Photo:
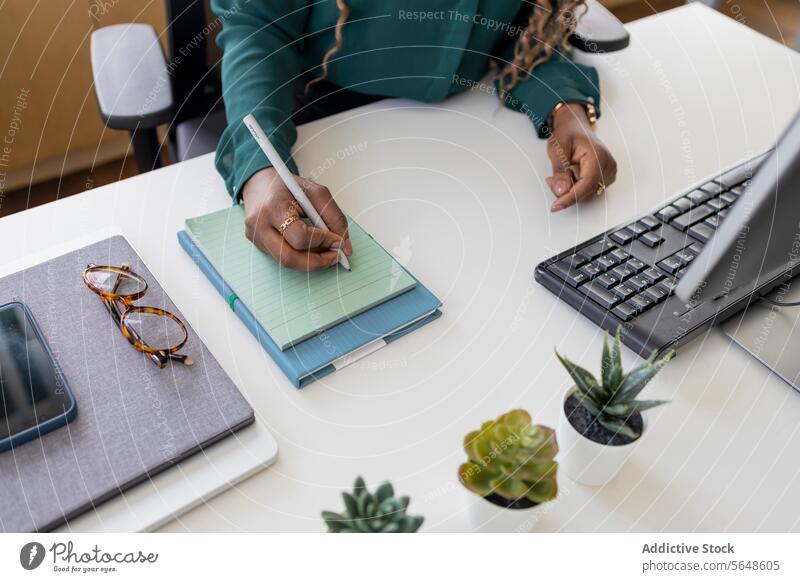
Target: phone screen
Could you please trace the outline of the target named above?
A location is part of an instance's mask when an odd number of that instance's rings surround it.
[[[0,441],[66,412],[70,408],[71,400],[63,381],[47,350],[40,340],[22,305],[18,303],[11,303],[0,308]]]

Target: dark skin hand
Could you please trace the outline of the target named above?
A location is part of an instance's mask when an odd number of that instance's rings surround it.
[[[551,211],[556,212],[573,205],[579,200],[589,199],[597,195],[598,184],[608,186],[616,180],[617,164],[607,148],[594,134],[584,106],[578,103],[569,103],[553,114],[552,121],[553,133],[548,139],[547,152],[552,164],[553,176],[547,178],[546,182],[557,198],[551,206]]]
[[[298,182],[330,230],[325,231],[307,225],[301,220],[294,220],[281,235],[278,229],[287,217],[294,215],[304,216],[303,212],[288,189],[273,168],[266,168],[255,173],[246,183],[243,189],[243,198],[245,209],[245,234],[259,249],[270,255],[283,266],[301,271],[318,271],[334,265],[338,262],[337,249],[342,248],[347,256],[352,255],[352,245],[348,236],[346,219],[327,188],[296,176]]]
[[[298,177],[298,181],[330,230],[326,231],[311,227],[300,220],[293,221],[281,236],[278,229],[285,219],[294,214],[304,216],[296,202],[273,168],[266,168],[254,174],[243,187],[246,238],[285,267],[305,271],[323,270],[338,263],[337,249],[342,248],[347,256],[352,255],[352,245],[348,236],[346,219],[326,187]],[[548,140],[547,152],[553,166],[553,176],[547,178],[548,185],[556,196],[550,210],[555,212],[596,195],[598,184],[610,185],[616,178],[616,163],[606,147],[593,133],[585,108],[579,104],[567,104],[554,114],[552,120],[553,133]]]

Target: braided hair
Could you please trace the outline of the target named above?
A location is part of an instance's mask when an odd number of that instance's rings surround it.
[[[551,7],[545,7],[538,4],[533,5],[526,27],[520,32],[514,46],[513,59],[502,67],[498,67],[497,76],[501,93],[505,94],[530,75],[537,66],[549,60],[556,49],[568,47],[568,37],[574,28],[578,18],[577,11],[585,5],[585,0],[550,0]],[[349,8],[344,0],[335,0],[340,13],[335,26],[335,43],[325,54],[321,63],[322,71],[320,76],[306,84],[306,92],[315,83],[327,78],[330,59],[341,50],[343,43],[343,28],[350,14]]]

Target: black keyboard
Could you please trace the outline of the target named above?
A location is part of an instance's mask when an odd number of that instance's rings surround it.
[[[535,279],[597,324],[613,333],[621,325],[623,341],[635,351],[643,355],[676,347],[708,328],[722,312],[734,313],[738,306],[728,302],[687,304],[674,295],[676,285],[687,268],[697,257],[744,191],[755,168],[764,156],[760,156],[703,184],[698,188],[678,197],[669,204],[628,224],[608,231],[576,247],[549,259],[536,267]]]

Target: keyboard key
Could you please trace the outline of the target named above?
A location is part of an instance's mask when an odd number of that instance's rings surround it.
[[[753,172],[754,168],[751,163],[746,163],[727,172],[716,179],[715,181],[721,184],[726,188],[729,189],[747,180]]]
[[[592,261],[608,250],[608,244],[605,240],[601,240],[584,247],[578,251],[578,254],[588,261]]]
[[[712,215],[704,221],[704,225],[705,224],[709,226],[713,229],[717,229],[721,221],[720,216],[718,215]]]
[[[666,276],[660,270],[653,267],[650,267],[641,273],[641,276],[648,280],[652,284],[656,283]]]
[[[687,194],[685,198],[689,199],[693,206],[699,206],[711,198],[711,195],[706,192],[702,190],[696,190]]]
[[[586,275],[587,277],[591,279],[597,276],[603,272],[603,269],[595,263],[593,262],[585,265],[580,268],[580,271]]]
[[[610,237],[613,241],[621,245],[625,245],[631,242],[635,237],[633,233],[629,230],[627,228],[623,228],[618,231],[614,232]]]
[[[620,249],[613,249],[607,256],[611,257],[619,263],[627,260],[630,256],[628,253]]]
[[[599,257],[595,262],[603,271],[607,271],[617,265],[617,261],[614,260],[606,256]]]
[[[683,263],[684,265],[689,263],[696,258],[696,254],[692,251],[687,248],[683,250],[676,252],[673,256]]]
[[[630,267],[626,264],[622,264],[614,268],[611,272],[621,280],[624,280],[636,274],[635,270]]]
[[[651,229],[641,222],[637,222],[627,226],[627,229],[633,233],[637,237],[649,231]]]
[[[641,261],[632,256],[627,262],[626,265],[632,269],[636,273],[638,273],[645,269],[646,265]]]
[[[662,243],[664,239],[659,235],[653,232],[649,232],[641,236],[639,240],[648,246],[652,248],[657,246]]]
[[[670,295],[673,293],[678,282],[674,277],[669,277],[669,276],[664,279],[658,283],[658,286],[662,288]]]
[[[707,225],[702,223],[700,224],[696,224],[689,229],[688,234],[694,238],[703,242],[707,242],[714,234],[714,230]]]
[[[693,209],[673,220],[671,224],[680,230],[685,231],[694,224],[700,222],[712,214],[714,214],[716,210],[706,204]]]
[[[671,205],[662,209],[656,213],[656,216],[664,222],[668,222],[677,216],[681,213],[678,209]]]
[[[585,274],[569,267],[569,264],[563,260],[549,266],[548,269],[573,287],[577,287],[581,284],[587,281],[590,278]]]
[[[660,221],[653,216],[646,216],[641,218],[639,222],[645,225],[651,230],[656,228],[660,226]]]
[[[719,219],[723,219],[727,216],[729,212],[729,208],[726,208],[726,209],[720,211],[716,214],[721,218]]]
[[[653,286],[645,291],[644,295],[652,299],[656,304],[660,302],[668,297],[668,293],[662,288],[657,286]]]
[[[649,297],[645,295],[639,294],[641,295],[636,295],[629,300],[627,304],[636,309],[637,313],[640,314],[648,309],[653,306],[655,302]]]
[[[604,273],[596,278],[595,281],[602,286],[607,289],[614,287],[619,281],[619,279],[613,275],[609,273]]]
[[[637,314],[637,310],[633,307],[626,303],[622,303],[613,309],[611,312],[624,322],[626,322],[633,318]]]
[[[650,286],[650,283],[647,279],[640,275],[636,275],[628,279],[627,283],[636,289],[637,292],[640,292]]]
[[[599,285],[593,282],[591,282],[584,285],[580,288],[588,297],[602,306],[607,309],[611,309],[617,305],[621,300],[619,297],[603,288]]]
[[[661,269],[670,274],[674,274],[683,267],[683,263],[679,260],[671,256],[664,259],[657,264]]]
[[[580,285],[586,282],[589,278],[584,274],[576,271],[571,273],[565,277],[566,282],[572,286],[577,288]]]
[[[724,201],[729,205],[733,204],[737,199],[736,195],[733,194],[729,192],[724,192],[719,198]]]
[[[715,198],[709,201],[708,205],[716,210],[721,210],[728,206],[728,204],[720,198]]]
[[[679,279],[681,279],[685,273],[687,269],[688,268],[684,267],[675,273],[675,277]]]
[[[713,196],[716,196],[722,193],[726,189],[718,183],[713,181],[708,183],[701,186],[701,190],[706,192]]]
[[[614,293],[623,300],[626,300],[637,293],[636,289],[630,285],[626,283],[621,283],[611,290]]]
[[[703,250],[704,246],[703,244],[698,242],[695,242],[691,244],[687,248],[699,255],[702,250]]]
[[[699,255],[700,251],[695,248],[696,244],[701,247],[703,246],[698,244],[700,243],[693,243],[693,244],[683,249],[682,252],[683,252],[695,258]]]
[[[564,258],[560,261],[566,266],[576,269],[581,266],[587,262],[584,258],[577,254],[574,254]]]
[[[680,211],[681,214],[687,211],[692,207],[692,202],[684,197],[683,197],[672,202],[672,205]]]

